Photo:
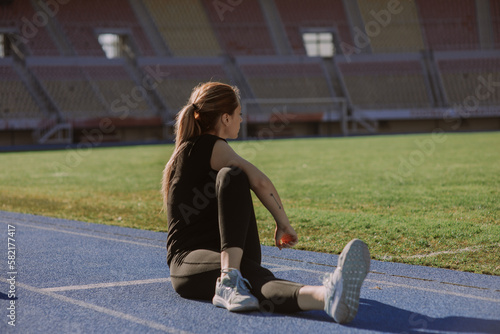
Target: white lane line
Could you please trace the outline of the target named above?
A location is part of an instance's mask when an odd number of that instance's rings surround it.
[[[5,223],[28,227],[45,230],[52,231],[69,234],[75,235],[95,238],[126,243],[137,245],[152,247],[166,249],[166,246],[162,246],[144,243],[133,241],[126,240],[114,238],[100,236],[89,234],[58,229],[27,224],[15,222],[7,222],[0,219],[0,223]]]
[[[366,281],[374,282],[391,286],[400,287],[410,289],[414,289],[429,292],[449,295],[466,298],[468,298],[496,303],[500,303],[500,299],[485,297],[476,296],[457,292],[440,290],[428,288],[421,287],[417,287],[404,284],[389,282],[378,281],[369,279],[366,279]]]
[[[48,291],[55,292],[66,291],[79,290],[92,289],[105,288],[127,286],[138,285],[158,283],[163,283],[170,282],[171,278],[167,277],[168,278],[162,278],[142,280],[126,281],[113,282],[92,284],[83,285],[65,286],[60,287],[44,288],[38,289],[41,291]]]
[[[159,323],[153,321],[147,320],[128,314],[116,311],[92,304],[79,300],[54,293],[54,292],[41,289],[37,288],[21,283],[17,282],[16,285],[27,290],[44,295],[57,299],[64,302],[72,304],[115,317],[139,324],[150,328],[168,333],[183,334],[192,334],[192,333],[180,330],[175,328],[169,327]]]
[[[500,299],[479,296],[451,291],[433,289],[429,288],[419,287],[410,285],[378,280],[370,279],[366,278],[365,281],[380,284],[391,286],[424,291],[442,294],[473,299],[487,301],[491,302],[500,303]],[[301,271],[315,273],[319,275],[325,274],[326,272],[315,270],[300,268],[291,267],[283,265],[276,264],[263,262],[263,264],[274,266],[278,266],[280,268],[273,268],[270,270],[274,272],[285,271]]]
[[[410,289],[421,290],[432,292],[440,293],[481,300],[496,302],[500,302],[500,299],[496,299],[492,298],[482,297],[466,294],[456,293],[448,291],[422,288],[409,285],[398,285],[395,283],[370,279],[366,279],[366,281],[383,284],[405,287]],[[37,226],[34,226],[29,224],[25,224],[14,222],[18,225],[53,231],[64,233],[72,234],[95,238],[121,242],[135,244],[143,246],[153,247],[160,248],[165,248],[164,246],[160,246],[149,244],[130,241],[119,239],[103,237],[89,234],[80,233]],[[262,263],[267,265],[280,267],[271,269],[274,270],[279,271],[298,270],[322,274],[325,272],[301,268],[289,267],[272,263]],[[0,220],[0,222],[7,223],[14,223],[12,222],[7,222]]]
[[[495,246],[500,247],[500,244],[495,244],[491,245],[481,245],[468,247],[461,249],[456,250],[442,251],[434,252],[426,254],[419,254],[408,256],[403,256],[399,257],[393,256],[382,256],[381,259],[385,260],[389,260],[389,261],[395,258],[412,259],[417,259],[426,258],[447,254],[457,254],[467,252],[476,252],[488,247]]]
[[[445,254],[456,254],[466,252],[475,252],[490,246],[500,246],[500,244],[493,245],[475,246],[467,247],[463,249],[456,250],[446,251],[433,252],[428,254],[419,254],[406,257],[404,258],[413,259],[426,258],[440,255]]]

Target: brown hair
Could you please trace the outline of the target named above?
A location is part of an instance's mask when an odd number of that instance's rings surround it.
[[[240,103],[239,98],[239,92],[238,88],[219,82],[210,82],[200,84],[193,89],[189,101],[179,112],[176,117],[175,132],[176,136],[175,143],[175,148],[163,172],[162,184],[163,206],[163,210],[166,212],[168,192],[178,156],[180,155],[189,139],[214,130],[217,122],[223,114],[227,114],[232,115]]]

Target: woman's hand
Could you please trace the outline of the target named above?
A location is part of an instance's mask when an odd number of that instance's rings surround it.
[[[297,234],[293,228],[290,224],[286,224],[286,226],[281,226],[277,225],[275,231],[275,244],[280,250],[283,248],[289,248],[295,246],[298,242],[298,238]]]

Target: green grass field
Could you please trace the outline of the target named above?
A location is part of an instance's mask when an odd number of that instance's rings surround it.
[[[338,254],[350,239],[357,237],[367,241],[374,259],[440,267],[489,274],[500,275],[500,133],[472,133],[467,134],[416,135],[231,142],[236,151],[259,167],[273,180],[281,196],[291,221],[301,238],[297,248]],[[159,190],[162,170],[172,151],[172,145],[105,148],[93,148],[42,152],[0,153],[0,209],[4,210],[160,231],[167,231],[166,216],[160,212],[162,202]],[[274,225],[271,215],[255,199],[255,206],[263,244],[271,245]]]

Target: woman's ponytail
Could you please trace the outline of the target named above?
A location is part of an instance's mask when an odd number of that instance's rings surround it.
[[[200,126],[195,117],[196,108],[194,104],[188,104],[178,113],[175,125],[175,131],[176,135],[174,152],[166,165],[163,173],[162,184],[163,204],[163,210],[166,211],[168,193],[177,158],[183,150],[188,139],[201,134]]]
[[[195,114],[198,110],[194,104],[188,104],[181,110],[177,117],[176,122],[175,128],[176,136],[176,147],[188,140],[188,139],[201,134],[201,130],[199,122],[195,119]]]

